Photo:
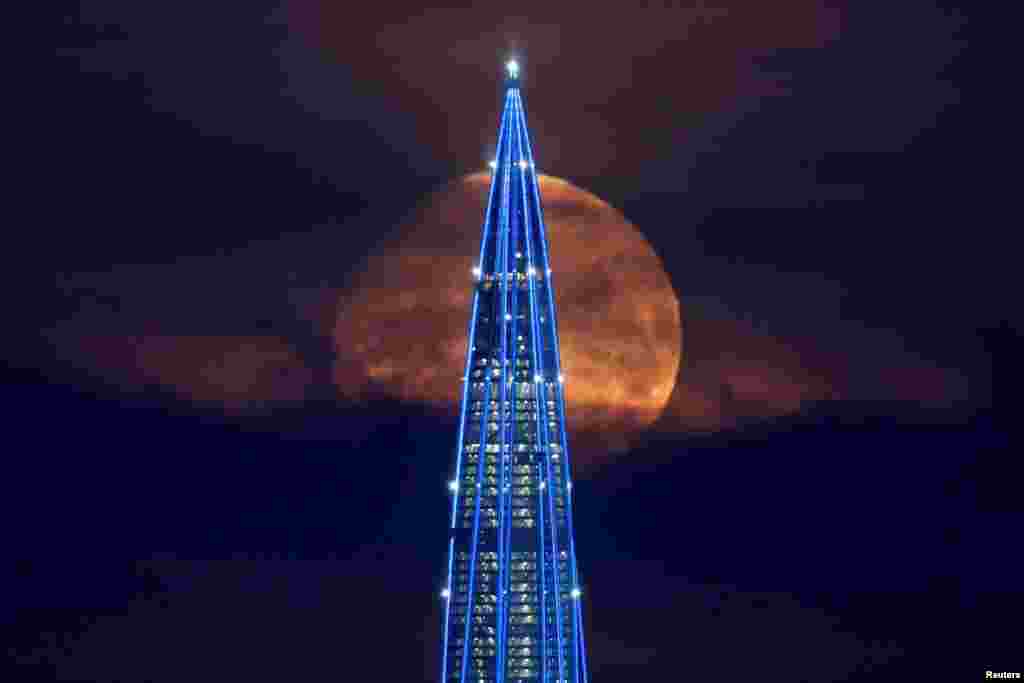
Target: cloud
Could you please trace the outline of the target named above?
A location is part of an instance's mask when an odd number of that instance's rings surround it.
[[[130,335],[102,335],[88,334],[64,340],[63,344],[74,344],[72,363],[84,366],[127,391],[150,385],[157,385],[171,391],[183,400],[198,405],[214,406],[228,414],[242,414],[263,409],[269,403],[302,401],[314,375],[286,340],[271,336],[176,335],[158,334]]]
[[[902,401],[939,406],[967,399],[967,382],[958,371],[928,362],[909,353],[892,351],[880,356],[858,352],[855,348],[836,347],[833,343],[795,336],[781,336],[764,333],[745,320],[714,320],[697,318],[686,321],[684,357],[686,361],[675,392],[658,427],[663,430],[682,429],[717,430],[727,428],[746,418],[768,418],[795,413],[811,405],[826,401]]]

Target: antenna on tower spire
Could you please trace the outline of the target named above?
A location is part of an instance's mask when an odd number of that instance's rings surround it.
[[[517,80],[519,75],[519,64],[515,59],[511,59],[506,62],[505,66],[508,77],[512,80]]]

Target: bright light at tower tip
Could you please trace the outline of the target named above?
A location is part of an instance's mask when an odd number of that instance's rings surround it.
[[[453,492],[457,492],[458,490],[458,483],[455,481],[451,481],[448,485],[449,490]]]
[[[441,597],[446,599],[450,597],[450,593],[449,589],[446,588],[441,591]]]
[[[574,587],[571,591],[571,596],[574,598],[579,598],[581,594],[581,592],[579,588]]]
[[[506,69],[508,74],[510,78],[517,78],[519,74],[519,66],[516,60],[512,59],[514,60],[509,60],[506,64]]]

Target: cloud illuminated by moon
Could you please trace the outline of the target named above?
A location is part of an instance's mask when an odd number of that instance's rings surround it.
[[[487,176],[479,174],[458,180],[433,195],[368,256],[343,289],[323,284],[298,288],[266,279],[265,263],[278,257],[283,246],[272,245],[273,255],[253,249],[222,257],[157,266],[123,266],[105,275],[79,275],[68,286],[68,300],[77,311],[44,334],[56,357],[122,392],[157,387],[182,402],[244,420],[259,420],[275,407],[333,394],[356,405],[370,395],[433,407],[450,418],[457,410],[472,287],[471,267],[477,251]],[[640,233],[607,203],[564,181],[545,177],[542,184],[552,252],[569,406],[569,425],[576,463],[585,467],[635,444],[656,420],[659,433],[727,430],[743,418],[766,419],[802,410],[809,403],[837,399],[947,403],[967,397],[966,379],[902,350],[879,343],[826,348],[822,339],[771,334],[724,309],[712,317],[695,303],[687,307],[684,369],[678,300],[656,254]],[[333,231],[311,242],[292,245],[298,263],[316,263],[316,254],[331,252],[346,236]],[[231,313],[248,296],[251,320]],[[238,280],[234,289],[225,289],[224,273]],[[350,229],[379,230],[379,226],[350,224]],[[267,302],[284,299],[287,307],[275,308]],[[183,284],[169,295],[165,283]]]

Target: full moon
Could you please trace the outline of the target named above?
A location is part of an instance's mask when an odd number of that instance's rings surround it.
[[[640,232],[609,204],[564,180],[541,175],[540,188],[548,236],[567,400],[566,414],[575,463],[585,466],[600,460],[600,453],[623,452],[660,415],[673,389],[681,360],[682,334],[679,302],[659,257]],[[334,377],[342,396],[354,400],[383,395],[456,413],[460,399],[473,287],[472,266],[478,252],[490,176],[479,172],[456,180],[429,196],[404,225],[369,254],[340,297],[333,338],[337,354]]]

